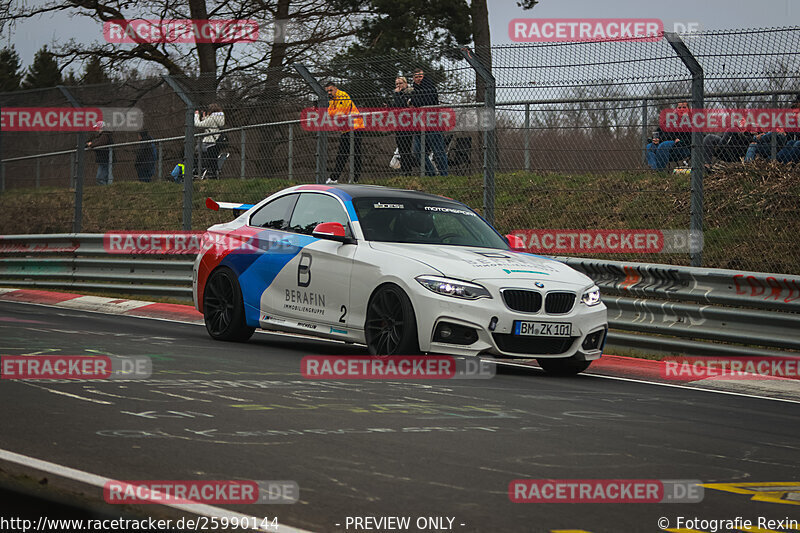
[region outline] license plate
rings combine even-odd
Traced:
[[[514,326],[514,334],[520,336],[538,336],[561,337],[568,337],[572,336],[571,329],[572,323],[566,323],[540,322],[530,321],[515,321]]]

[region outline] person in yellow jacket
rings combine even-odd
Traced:
[[[364,122],[349,94],[339,89],[331,80],[324,86],[329,98],[328,114],[335,120],[339,114],[348,119],[340,120],[343,125],[339,143],[335,166],[326,183],[337,183],[346,163],[349,159],[351,130],[353,130],[353,180],[357,183],[360,177],[362,164],[361,155],[362,136],[364,128]]]

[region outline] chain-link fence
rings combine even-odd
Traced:
[[[800,230],[796,209],[800,186],[800,167],[789,152],[798,138],[796,131],[662,132],[659,113],[686,101],[693,108],[789,108],[800,91],[800,27],[774,29],[706,32],[660,39],[525,44],[492,48],[490,72],[487,51],[442,50],[436,63],[427,63],[412,54],[344,61],[322,58],[317,62],[271,71],[255,80],[242,75],[218,86],[213,79],[131,79],[116,84],[15,92],[0,95],[1,107],[137,107],[143,112],[144,126],[154,141],[140,141],[135,131],[114,131],[110,168],[113,186],[96,186],[96,151],[82,149],[87,133],[2,132],[1,233],[202,229],[225,216],[201,208],[207,195],[227,201],[254,202],[287,185],[338,180],[426,190],[455,198],[475,207],[505,233],[520,230],[704,230],[703,253],[607,254],[599,257],[744,269],[796,274],[800,260],[796,237]],[[369,118],[391,108],[431,105],[424,86],[413,82],[417,67],[438,92],[438,105],[452,111],[455,127],[423,126],[401,131]],[[367,126],[320,128],[308,112],[328,105],[327,81],[349,95]],[[224,125],[211,132],[202,124],[216,102],[224,113]],[[181,161],[196,178],[175,182],[171,172]],[[149,150],[150,170],[141,175],[141,153]],[[403,76],[413,90],[409,94],[396,77]]]

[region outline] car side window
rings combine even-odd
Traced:
[[[289,217],[298,198],[298,194],[290,194],[276,199],[266,204],[253,214],[250,219],[250,225],[270,229],[283,230],[287,229]]]
[[[300,195],[293,212],[289,224],[288,231],[311,235],[316,225],[326,222],[337,222],[343,225],[347,236],[351,236],[348,217],[344,209],[338,200],[328,195],[315,193],[306,193]]]

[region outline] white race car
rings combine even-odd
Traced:
[[[547,372],[566,374],[580,373],[601,356],[607,330],[607,311],[592,279],[555,260],[516,251],[503,236],[470,208],[451,199],[419,192],[364,185],[300,185],[280,191],[255,205],[206,202],[210,208],[226,207],[246,211],[231,222],[212,226],[206,235],[208,245],[194,263],[193,288],[195,307],[204,314],[208,334],[216,340],[247,341],[256,329],[290,331],[363,344],[375,355],[403,355],[425,353],[535,358]]]

